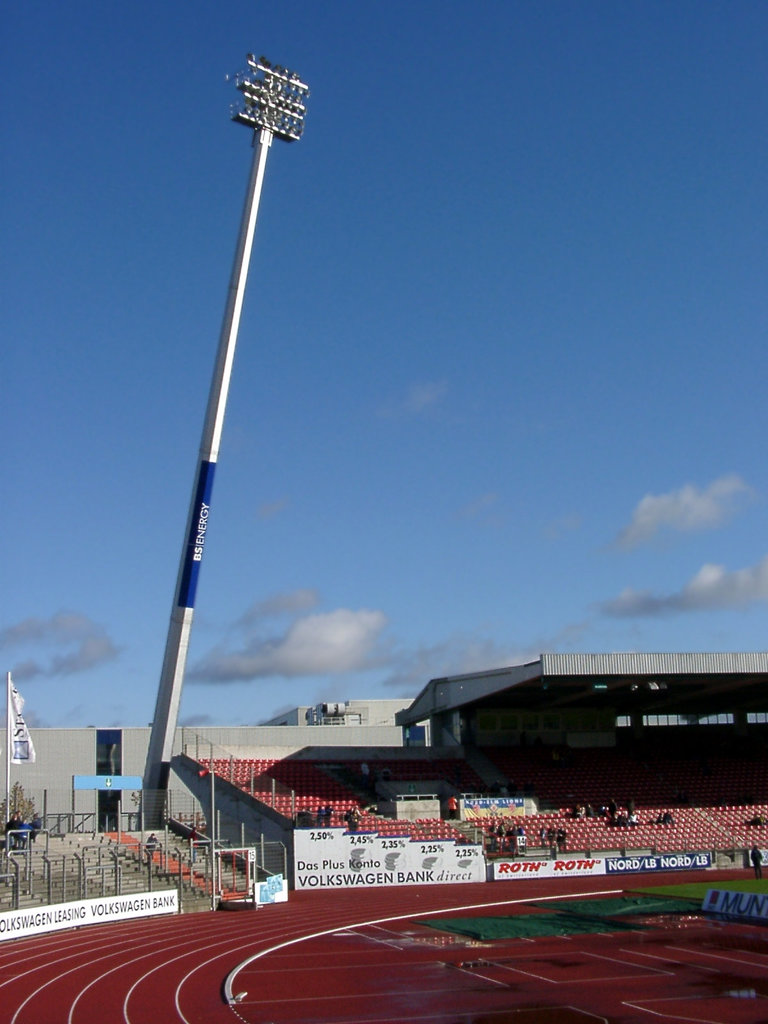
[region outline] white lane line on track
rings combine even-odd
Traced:
[[[83,966],[81,957],[78,955],[78,962],[75,966],[51,979],[45,982],[27,996],[17,1007],[14,1014],[9,1023],[10,1024],[15,1024],[20,1014],[26,1005],[39,995],[44,989],[60,981],[62,978],[81,970]],[[114,958],[114,951],[89,961],[89,966],[102,960],[108,960]]]
[[[84,958],[91,950],[101,952],[104,948],[106,935],[101,935],[99,942],[89,942],[75,952],[52,961],[46,961],[45,967],[76,960],[75,966],[58,974],[41,984],[18,1005],[9,1024],[15,1024],[19,1015],[28,1003],[46,989],[57,984],[64,978],[82,969]],[[164,935],[155,937],[150,929],[141,929],[130,934],[115,945],[109,945],[109,952],[99,956],[91,956],[86,962],[89,966],[114,959],[121,949],[130,949],[135,946],[137,937],[144,939],[150,948],[144,947],[142,957],[155,956],[155,946],[167,948],[168,936]],[[15,977],[1,983],[0,986],[16,982],[29,975],[34,975],[39,968],[39,964],[21,974],[17,972]],[[85,936],[86,932],[77,932],[74,934]],[[124,966],[127,962],[122,960],[118,967]],[[107,974],[119,968],[112,968]],[[9,1008],[5,997],[6,1009]]]
[[[186,947],[184,951],[172,958],[154,966],[151,970],[146,972],[131,986],[123,1004],[124,1020],[129,1021],[126,1009],[128,996],[139,983],[151,974],[167,965],[192,954],[199,948],[200,942],[211,942],[199,931],[192,940],[188,936],[187,927],[180,927],[182,941],[180,944]],[[77,1003],[80,999],[91,987],[110,975],[155,954],[144,950],[141,954],[131,959],[123,961],[94,979],[79,992],[71,1005],[67,1024],[73,1024],[73,1017]],[[164,936],[162,940],[164,950],[168,949],[169,936]],[[173,939],[178,948],[179,936],[174,935]],[[210,929],[211,937],[219,932]],[[226,942],[231,942],[231,936],[227,936]],[[192,949],[189,943],[193,943]]]
[[[238,974],[259,959],[271,953],[311,939],[333,934],[338,931],[384,924],[390,922],[413,918],[463,912],[501,906],[511,906],[571,899],[586,895],[593,897],[615,895],[622,893],[624,889],[592,891],[588,893],[578,892],[552,896],[539,896],[513,900],[507,899],[486,903],[477,903],[450,907],[437,910],[427,909],[421,910],[412,908],[406,913],[341,925],[279,943],[263,950],[248,958],[231,971],[225,982],[224,994],[227,1001],[233,1008],[237,1005],[233,995],[233,985]]]
[[[717,968],[709,967],[680,958],[675,958],[669,955],[662,956],[638,950],[630,950],[622,949],[621,951],[635,956],[660,961],[660,962],[677,964],[684,967],[688,967],[695,966],[697,970],[706,971],[713,973],[720,973]],[[674,971],[662,972],[665,973],[674,974]]]
[[[764,968],[766,960],[764,955],[757,954],[757,961],[742,958],[721,953],[708,952],[698,947],[696,953],[697,957],[707,957],[713,960],[723,961],[750,967],[757,967]],[[669,945],[668,948],[676,952],[680,952],[685,951],[684,947]]]
[[[692,1016],[688,1013],[676,1013],[672,1004],[679,1001],[683,1006],[690,1005],[693,999],[682,997],[662,998],[639,1002],[623,1001],[622,1005],[637,1011],[667,1020],[687,1021],[691,1024],[727,1024],[725,1016],[721,1019],[714,1019],[710,1017],[700,1017]],[[651,1002],[665,1005],[665,1011],[651,1009]],[[724,1011],[728,1008],[723,1006]]]
[[[123,1003],[123,1016],[124,1024],[132,1024],[128,1008],[128,1002],[136,987],[158,971],[165,969],[170,965],[186,958],[199,951],[202,944],[209,950],[219,946],[226,947],[202,963],[196,962],[192,970],[187,972],[177,984],[174,994],[174,1003],[180,1020],[189,1023],[181,1010],[178,998],[180,989],[187,978],[201,968],[221,957],[230,955],[233,949],[233,943],[241,943],[241,936],[235,936],[228,934],[217,942],[203,941],[196,934],[190,941],[194,942],[194,948],[185,950],[184,952],[163,961],[141,975],[126,992]]]
[[[405,1014],[399,1011],[396,1018],[383,1018],[379,1016],[372,1018],[359,1016],[355,1018],[355,1024],[428,1024],[433,1021],[439,1024],[445,1024],[445,1014]],[[554,1013],[561,1010],[566,1010],[570,1014],[569,1018],[579,1016],[586,1020],[599,1022],[599,1024],[610,1024],[609,1019],[581,1008],[565,1004],[550,1005],[545,1009]],[[495,1017],[500,1017],[500,1024],[508,1024],[509,1018],[509,1010],[505,1008],[487,1010],[483,1011],[483,1021],[489,1021]],[[334,1021],[327,1018],[323,1024],[349,1024],[349,1017],[344,1017]]]

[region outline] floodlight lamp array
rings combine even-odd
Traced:
[[[256,59],[251,53],[247,58],[249,69],[235,76],[235,84],[243,95],[243,105],[232,105],[232,120],[256,129],[265,129],[285,141],[298,141],[302,135],[306,108],[305,101],[309,94],[308,86],[302,82],[297,74],[280,65],[272,64],[263,57]]]

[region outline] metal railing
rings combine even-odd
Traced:
[[[5,887],[11,886],[11,909],[15,910],[19,908],[19,895],[20,889],[19,866],[13,858],[8,858],[8,865],[13,867],[13,871],[7,872],[0,874],[0,882],[4,883]]]

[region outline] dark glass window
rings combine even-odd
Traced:
[[[96,762],[96,775],[113,776],[122,774],[122,729],[99,729],[97,733]]]

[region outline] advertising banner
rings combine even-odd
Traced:
[[[406,836],[395,837],[366,832],[350,833],[340,828],[298,830],[294,832],[295,889],[315,889],[476,882],[485,882],[485,860],[481,845],[458,845],[451,840],[416,841]]]
[[[644,855],[621,857],[595,858],[561,856],[556,860],[526,858],[514,860],[493,860],[493,880],[505,880],[554,877],[561,878],[639,872],[706,869],[712,867],[712,857],[710,853],[673,853],[662,855]]]
[[[472,798],[464,800],[464,819],[469,820],[479,820],[490,818],[523,815],[525,802],[523,797],[495,797],[491,798]]]
[[[702,905],[702,910],[707,912],[759,920],[768,923],[768,894],[717,890],[708,890]]]
[[[0,913],[0,941],[70,928],[163,914],[178,913],[178,893],[175,889],[120,896],[91,899]]]
[[[520,879],[580,877],[606,874],[605,861],[600,858],[573,857],[553,860],[545,859],[493,860],[493,880],[516,880]]]
[[[644,855],[621,857],[611,857],[606,859],[606,874],[634,872],[655,872],[677,870],[706,869],[712,867],[712,855],[708,851],[698,853],[673,853],[658,855]]]

